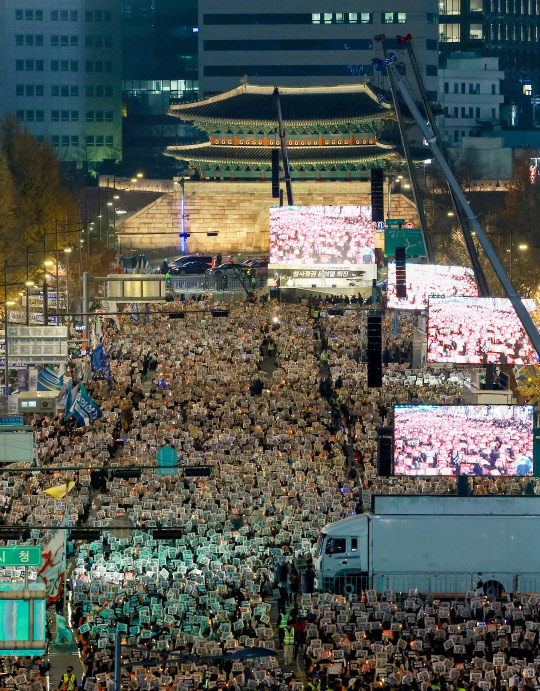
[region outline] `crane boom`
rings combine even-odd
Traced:
[[[438,162],[445,177],[454,195],[476,235],[502,286],[532,344],[540,358],[540,335],[537,328],[507,274],[484,230],[468,203],[443,154],[437,143],[436,137],[421,114],[406,84],[396,68],[396,58],[394,54],[390,54],[384,63],[388,71],[392,76],[395,84],[400,91],[406,104],[419,127],[434,157]]]

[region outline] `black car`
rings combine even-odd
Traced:
[[[207,263],[198,261],[192,261],[184,264],[178,267],[170,267],[170,271],[172,275],[187,275],[204,274],[209,267]]]
[[[250,267],[240,264],[229,262],[216,267],[208,268],[207,267],[206,274],[211,275],[244,275]]]

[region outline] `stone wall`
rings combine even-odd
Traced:
[[[271,183],[239,182],[186,181],[185,188],[185,224],[186,232],[192,234],[187,240],[187,253],[269,253],[269,207],[276,205],[277,200],[271,198]],[[180,244],[182,195],[179,190],[165,194],[117,226],[117,234],[122,247],[140,250],[156,249],[178,252]],[[370,205],[370,182],[293,182],[294,204],[299,205]],[[392,218],[400,218],[417,222],[416,210],[412,201],[400,194],[392,194]],[[384,233],[376,233],[377,245],[382,247]],[[218,232],[218,237],[207,237],[206,232]]]

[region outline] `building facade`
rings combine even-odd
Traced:
[[[0,9],[0,115],[14,113],[34,136],[49,143],[62,161],[95,170],[102,160],[121,158],[122,138],[120,77],[121,73],[120,12],[117,0],[62,0],[61,4],[46,0],[5,0]]]
[[[270,4],[256,0],[199,0],[199,84],[201,97],[223,92],[237,86],[244,77],[250,82],[264,85],[301,86],[354,84],[365,77],[370,77],[377,88],[386,89],[388,77],[373,69],[372,59],[382,55],[380,44],[374,42],[374,36],[385,33],[388,49],[395,51],[398,59],[405,61],[405,50],[397,44],[396,36],[411,34],[428,92],[434,101],[437,89],[438,51],[438,6],[436,0],[401,0],[387,5],[373,2],[362,7],[350,0],[329,0],[321,5],[309,0],[275,0]]]
[[[504,79],[504,72],[498,67],[499,59],[492,57],[478,57],[473,54],[457,54],[447,60],[445,68],[439,71],[439,101],[445,112],[440,119],[440,130],[447,144],[451,146],[458,144],[466,137],[478,137],[500,126],[500,110],[504,100],[501,90],[501,86]]]

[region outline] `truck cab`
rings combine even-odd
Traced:
[[[318,588],[323,589],[332,589],[341,594],[350,594],[359,592],[367,587],[368,563],[368,519],[366,515],[356,515],[338,521],[324,527],[319,536],[314,561],[315,570],[318,576]]]

